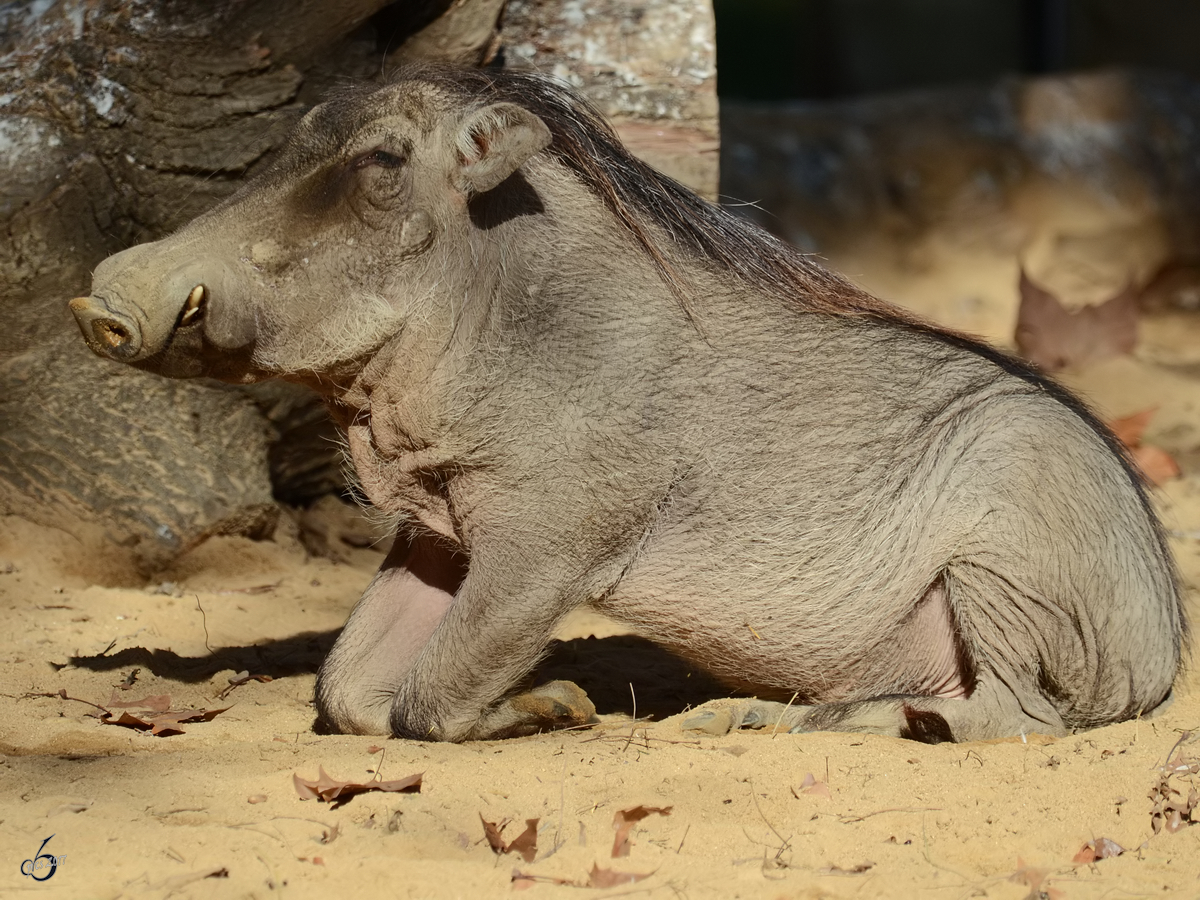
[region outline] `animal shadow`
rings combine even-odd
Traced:
[[[601,638],[591,637],[555,642],[547,658],[534,673],[535,684],[559,679],[572,681],[584,689],[600,714],[622,714],[659,719],[675,715],[713,699],[731,696],[731,690],[708,674],[646,639],[631,634]]]

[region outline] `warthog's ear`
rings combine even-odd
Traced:
[[[553,137],[544,122],[530,111],[512,103],[498,103],[473,111],[460,126],[456,141],[459,163],[456,186],[468,194],[484,193],[499,185],[535,154],[549,146]]]

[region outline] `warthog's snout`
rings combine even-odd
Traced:
[[[209,254],[196,254],[190,245],[169,240],[133,247],[102,262],[95,271],[91,296],[72,299],[68,304],[90,349],[100,356],[173,374],[200,374],[196,372],[176,372],[165,356],[177,356],[181,350],[192,356],[205,344],[214,344],[227,352],[248,344],[254,336],[236,310],[245,292],[226,266]],[[213,319],[215,306],[224,311]]]
[[[69,305],[88,345],[95,353],[121,361],[131,361],[142,347],[141,331],[134,319],[110,309],[101,301],[91,297],[81,297],[71,300]]]
[[[70,301],[69,306],[77,321],[90,348],[99,355],[128,363],[138,358],[144,346],[142,331],[135,317],[113,309],[104,299],[95,297],[80,297]],[[204,284],[196,284],[189,292],[175,325],[181,328],[196,324],[202,319],[208,292]],[[159,347],[141,356],[153,355]]]

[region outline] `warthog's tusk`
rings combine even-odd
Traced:
[[[180,322],[181,327],[189,324],[198,316],[202,309],[204,301],[206,297],[206,287],[202,284],[198,284],[193,288],[188,297]]]

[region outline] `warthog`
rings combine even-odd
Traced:
[[[165,375],[244,382],[280,376],[320,391],[341,426],[364,494],[399,523],[396,542],[322,667],[315,692],[321,719],[340,731],[455,741],[515,735],[589,720],[595,711],[579,687],[564,681],[520,691],[565,614],[587,603],[759,699],[742,702],[730,723],[880,733],[931,741],[985,739],[1032,731],[1059,734],[1145,714],[1167,701],[1180,660],[1184,624],[1174,567],[1142,484],[1110,433],[1066,390],[1005,354],[877,301],[740,218],[706,202],[629,155],[597,112],[552,79],[497,72],[414,69],[387,84],[346,89],[307,114],[268,170],[171,237],[118,253],[96,268],[92,296],[70,302],[87,342],[97,354]]]

